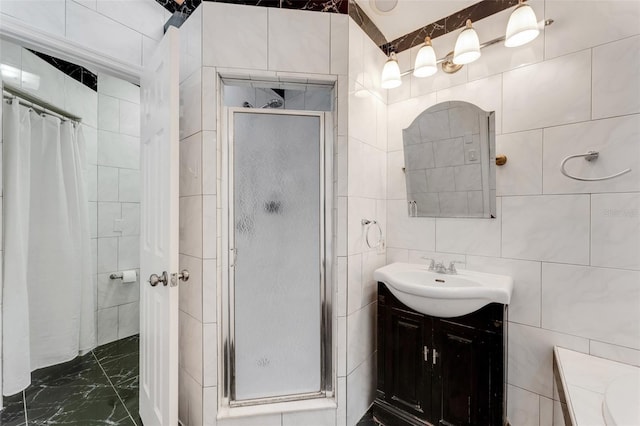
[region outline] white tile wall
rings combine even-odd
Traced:
[[[203,323],[213,323],[217,322],[217,279],[216,260],[212,259],[204,259],[202,272],[203,280],[202,284],[203,318]]]
[[[125,169],[119,169],[119,182],[118,184],[119,202],[140,202],[140,179],[141,179],[139,170]]]
[[[558,0],[546,0],[545,5],[545,13],[547,17],[555,19],[556,23],[545,32],[545,58],[553,58],[638,34],[638,28],[637,23],[640,18],[640,3],[633,1],[588,1],[572,0],[568,1]]]
[[[202,420],[204,426],[215,426],[217,421],[217,409],[218,405],[217,392],[217,387],[205,387],[203,390],[203,416]]]
[[[540,399],[539,395],[511,385],[507,386],[507,392],[510,403],[508,409],[507,415],[510,423],[515,425],[528,426],[540,426]]]
[[[181,254],[202,258],[203,225],[202,222],[202,196],[191,196],[189,197],[181,197],[179,202],[180,206],[180,211],[179,220],[180,224],[179,249]]]
[[[83,124],[96,128],[97,127],[98,107],[97,99],[98,97],[96,92],[72,78],[65,76],[64,87],[64,109],[73,114],[82,117]]]
[[[135,85],[104,73],[98,73],[98,92],[102,94],[126,101],[140,104],[140,88]]]
[[[202,72],[199,68],[190,76],[183,81],[180,85],[180,138],[182,139],[194,134],[202,129]]]
[[[98,327],[97,325],[98,345],[100,345],[108,343],[118,339],[118,306],[105,309],[99,309],[97,315]]]
[[[640,272],[558,264],[543,263],[542,276],[542,327],[548,329],[635,349],[640,349],[640,294]],[[576,292],[580,293],[581,297],[576,299]],[[627,315],[620,315],[626,311]]]
[[[411,247],[413,249],[427,251],[435,251],[436,220],[432,218],[409,218],[407,206],[406,198],[402,200],[388,200],[387,220],[388,224],[388,238],[387,236],[388,247],[395,248]]]
[[[496,181],[497,195],[534,195],[542,193],[542,146],[542,130],[529,131],[498,135],[496,139],[496,154],[501,155],[506,155],[508,160],[506,165],[496,168]]]
[[[190,16],[188,20],[180,27],[180,82],[181,82],[202,66],[203,43],[202,32],[203,6],[195,10]]]
[[[99,51],[104,54],[132,64],[142,65],[142,34],[105,16],[71,1],[67,1],[65,19],[65,37],[72,41]],[[108,33],[108,37],[103,36]]]
[[[203,374],[203,355],[202,351],[203,343],[202,335],[203,327],[202,323],[183,311],[180,311],[179,316],[179,364],[193,380],[202,386]]]
[[[126,337],[139,332],[139,277],[136,283],[126,284],[119,280],[110,280],[108,275],[117,271],[134,270],[139,274],[140,194],[139,150],[139,96],[140,90],[137,86],[101,73],[98,77],[97,114],[98,131],[93,133],[95,158],[97,165],[97,210],[93,213],[98,219],[98,266],[98,301],[100,308],[108,306],[117,309],[115,320],[109,323],[99,323],[98,327],[113,327],[113,330],[98,330],[109,337],[108,341]]]
[[[640,92],[640,79],[637,71],[640,67],[640,36],[636,36],[606,44],[593,49],[593,109],[592,113],[594,119],[640,112],[640,97],[635,95]],[[612,63],[617,65],[612,67]]]
[[[208,355],[203,357],[203,386],[207,387],[216,386],[217,382],[217,367],[218,363],[217,350],[217,324],[203,324],[203,353]]]
[[[179,373],[179,387],[178,394],[180,395],[179,406],[179,420],[185,425],[203,425],[203,393],[201,385],[184,368],[180,368]]]
[[[374,398],[375,394],[375,375],[376,357],[375,354],[360,364],[347,378],[347,402],[346,425],[355,425],[367,410]]]
[[[154,2],[143,0],[97,0],[97,11],[113,20],[122,24],[156,40],[160,40],[163,35],[163,26],[169,17],[170,13],[162,8],[158,8]]]
[[[375,199],[381,199],[385,198],[386,190],[386,150],[380,150],[355,138],[349,138],[349,143],[348,154],[350,161],[348,184],[349,189],[347,194]]]
[[[590,73],[586,72],[591,66],[591,51],[582,51],[551,60],[505,72],[503,76],[503,133],[507,133],[588,120],[591,115],[590,89],[591,85]]]
[[[596,356],[632,365],[640,366],[640,351],[632,349],[591,340],[590,343],[590,354]]]
[[[54,105],[65,106],[65,95],[64,91],[65,81],[65,75],[49,64],[27,50],[22,49],[22,68],[23,74],[21,88]]]
[[[114,167],[108,167],[98,166],[98,200],[103,201],[118,201],[119,199],[118,192],[119,194],[119,169]]]
[[[541,299],[542,295],[541,276],[541,263],[537,262],[499,258],[493,258],[467,255],[464,269],[510,276],[514,279],[514,287],[508,315],[509,321],[539,327],[541,320]],[[438,259],[442,259],[442,254],[434,254]]]
[[[98,263],[97,272],[100,274],[117,270],[118,254],[118,239],[114,237],[112,238],[98,238]]]
[[[625,116],[543,129],[543,193],[564,193],[623,192],[640,190],[640,146],[633,142],[640,137],[640,114]],[[566,170],[575,176],[593,178],[611,175],[628,168],[633,169],[629,173],[611,180],[592,182],[584,182],[570,179],[560,174],[559,161],[569,155],[585,153],[591,150],[599,151],[600,155],[597,161],[588,162],[580,158],[570,160],[566,164]]]
[[[589,351],[589,343],[588,339],[551,331],[540,328],[527,326],[514,323],[509,323],[508,359],[508,381],[515,386],[551,398],[553,397],[553,374],[552,370],[553,352],[553,346],[559,346],[585,353]]]
[[[349,44],[344,42],[349,38],[349,30],[350,20],[347,15],[335,14],[330,14],[330,29],[331,39],[330,50],[331,54],[330,63],[330,73],[346,75],[349,71],[348,54],[349,56]]]
[[[184,255],[180,255],[179,260],[180,270],[187,269],[190,273],[188,285],[180,286],[179,293],[179,307],[181,311],[189,315],[196,320],[202,321],[203,304],[202,301],[202,260],[195,257]]]
[[[252,69],[267,69],[267,45],[268,41],[267,28],[267,8],[247,7],[229,4],[209,4],[203,3],[203,41],[219,40],[219,43],[208,43],[203,50],[202,62],[204,66],[215,66],[234,67]],[[228,36],[233,33],[233,37]]]
[[[180,165],[179,169],[180,179],[180,187],[179,192],[181,196],[198,195],[202,193],[202,175],[203,171],[202,162],[202,131],[180,141]]]
[[[590,199],[588,195],[547,195],[549,196],[509,197],[502,197],[502,256],[510,258],[572,263],[585,265],[589,263],[589,259]]]
[[[375,340],[376,307],[376,303],[372,303],[348,316],[347,321],[347,334],[348,338],[347,345],[347,375],[351,374],[360,365],[368,359],[375,350]]]
[[[140,328],[139,323],[140,316],[139,309],[139,301],[118,306],[118,333],[117,338],[122,339],[139,333]]]
[[[98,106],[99,110],[98,121],[98,128],[101,130],[105,130],[113,132],[119,132],[119,102],[117,98],[99,93],[98,98]]]
[[[591,199],[591,265],[606,267],[640,270],[640,193],[621,193],[619,194],[592,194]]]
[[[23,0],[9,0],[3,1],[1,14],[11,16],[42,30],[55,35],[62,36],[65,32],[65,6],[66,0],[34,0],[27,2]]]
[[[495,126],[497,135],[501,133],[502,125],[502,104],[501,100],[503,87],[502,73],[494,76],[441,90],[437,92],[437,102],[442,102],[456,100],[469,102],[474,104],[486,111],[495,111]]]
[[[97,283],[98,291],[98,308],[101,309],[112,307],[139,301],[139,282],[129,283],[124,283],[120,280],[111,280],[108,273],[99,273]]]
[[[436,251],[450,253],[464,253],[485,256],[499,257],[501,249],[500,239],[501,235],[501,227],[500,220],[492,220],[490,219],[481,221],[474,219],[435,218],[436,226],[436,237],[435,241],[436,245]],[[498,199],[497,213],[500,218],[500,199]]]
[[[330,14],[304,11],[274,8],[268,8],[268,44],[269,48],[268,69],[272,70],[326,74],[330,73]]]

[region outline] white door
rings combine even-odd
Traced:
[[[144,71],[141,81],[141,173],[142,177],[141,198],[141,250],[140,261],[141,285],[139,414],[144,424],[154,426],[177,425],[178,419],[178,289],[177,285],[179,224],[178,220],[179,138],[179,34],[176,28],[170,27]]]

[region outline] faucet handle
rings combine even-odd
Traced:
[[[433,258],[425,257],[427,256],[422,256],[421,258],[426,260],[430,260],[429,268],[427,269],[431,270],[434,270],[435,266],[435,260]]]
[[[462,264],[466,265],[466,262],[462,261],[457,261],[453,260],[455,261],[450,261],[448,271],[451,274],[456,274],[457,272],[455,265],[456,264]]]

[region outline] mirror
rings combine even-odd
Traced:
[[[403,133],[407,200],[409,216],[428,217],[458,217],[491,218],[496,216],[495,183],[495,115],[493,111],[487,112],[470,103],[459,101],[450,101],[435,105],[422,112]]]

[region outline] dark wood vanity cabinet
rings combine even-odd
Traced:
[[[374,417],[387,426],[423,425],[464,426],[502,426],[506,424],[506,306],[499,304],[490,304],[471,314],[453,318],[439,318],[421,314],[404,305],[393,296],[384,284],[378,283],[377,348],[378,354],[376,399],[374,403]]]

